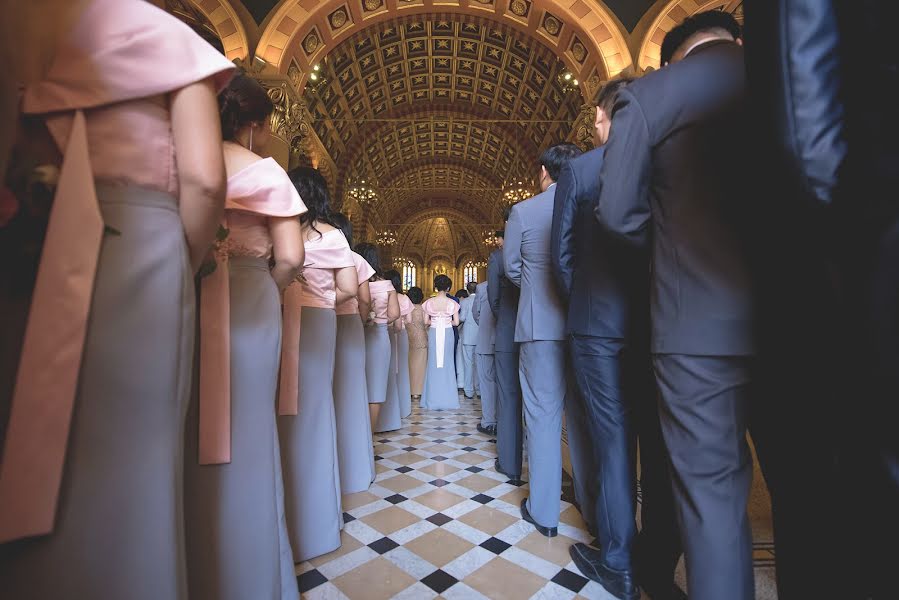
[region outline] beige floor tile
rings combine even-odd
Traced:
[[[376,512],[361,518],[360,520],[386,536],[394,532],[420,521],[420,518],[396,506],[390,507]]]
[[[520,548],[538,557],[562,567],[566,566],[571,560],[569,553],[570,546],[574,545],[578,541],[562,535],[552,538],[548,538],[535,531],[516,544],[516,547]]]
[[[585,530],[588,529],[576,507],[570,506],[560,514],[560,521],[568,525]]]
[[[425,443],[429,443],[429,440],[424,440],[420,437],[408,437],[397,441],[394,443],[401,445],[401,447],[406,447],[417,446]]]
[[[473,544],[457,536],[442,528],[438,528],[408,543],[404,547],[408,549],[425,560],[438,567],[442,567],[463,554],[473,547]]]
[[[547,580],[500,557],[497,557],[464,579],[464,583],[480,592],[492,600],[517,600],[530,597],[547,584]]]
[[[478,465],[484,462],[492,459],[474,452],[466,452],[466,453],[452,457],[452,459],[466,464],[473,465]]]
[[[434,454],[438,455],[452,452],[458,449],[442,444],[435,444],[434,446],[430,446],[422,449]]]
[[[379,497],[367,491],[350,494],[346,494],[342,496],[342,507],[344,511],[349,511],[376,501],[380,499]]]
[[[329,562],[339,558],[361,547],[362,543],[345,531],[341,531],[341,547],[334,551],[325,555],[313,559],[309,561],[313,566],[317,568]]]
[[[512,524],[520,520],[485,505],[470,512],[458,519],[460,521],[480,531],[493,535],[505,529]]]
[[[379,460],[375,465],[376,473],[376,474],[380,474],[385,472],[392,471],[393,469],[384,465],[382,465]]]
[[[466,499],[443,489],[436,489],[413,499],[417,502],[434,510],[440,512],[465,500]]]
[[[517,488],[512,491],[501,497],[499,499],[510,504],[514,506],[520,506],[522,500],[528,497],[528,491],[523,488]]]
[[[379,557],[333,580],[333,584],[350,599],[379,600],[387,600],[415,583],[413,578],[382,557]]]
[[[373,448],[374,454],[379,455],[386,453],[393,452],[399,449],[395,447],[387,444],[375,444]]]
[[[397,493],[401,493],[410,489],[421,486],[423,482],[417,479],[411,477],[405,474],[399,474],[399,475],[378,482],[378,485]]]
[[[414,452],[406,452],[400,455],[390,457],[389,460],[397,463],[403,465],[409,465],[417,463],[427,459],[423,456]]]
[[[499,485],[501,485],[502,482],[477,474],[473,474],[455,482],[459,485],[479,493],[482,493]]]
[[[439,462],[435,462],[425,467],[417,469],[418,471],[423,472],[438,478],[452,474],[460,470],[459,468],[448,464],[444,461]]]

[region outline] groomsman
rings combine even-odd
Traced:
[[[476,371],[475,356],[475,349],[478,339],[478,323],[472,316],[473,308],[476,302],[477,283],[472,281],[466,284],[466,290],[469,296],[461,300],[460,305],[461,338],[460,342],[462,346],[462,358],[464,366],[464,384],[463,388],[466,398],[472,399],[479,388]]]
[[[489,305],[488,290],[488,282],[482,282],[477,285],[474,304],[472,312],[474,320],[478,323],[478,339],[476,349],[476,370],[479,382],[482,411],[482,419],[477,428],[482,433],[492,436],[497,436],[496,396],[497,391],[494,355],[495,337],[495,320]]]
[[[521,344],[519,370],[525,419],[530,487],[530,496],[521,502],[522,518],[531,523],[546,537],[556,537],[559,520],[562,466],[561,445],[562,414],[569,391],[566,360],[565,311],[553,281],[550,246],[552,215],[554,206],[555,184],[563,165],[581,152],[574,144],[560,144],[547,149],[541,156],[540,178],[541,194],[513,206],[506,227],[503,256],[506,274],[510,281],[521,289],[515,331],[515,341]]]
[[[586,521],[599,524],[597,535],[602,542],[600,550],[578,543],[569,550],[580,571],[618,598],[639,598],[636,579],[653,600],[686,597],[673,582],[674,570],[681,553],[665,450],[659,423],[657,393],[650,364],[648,314],[648,254],[613,243],[592,217],[599,191],[599,178],[606,142],[612,127],[611,114],[619,92],[631,80],[623,78],[608,82],[595,99],[594,150],[573,159],[563,166],[556,190],[551,246],[554,270],[561,295],[568,304],[567,328],[574,371],[580,394],[572,394],[566,413],[570,443],[578,423],[582,423],[587,456],[581,461],[591,469],[590,491],[602,490],[595,503],[581,507]],[[643,499],[641,540],[636,550],[635,495],[635,436],[639,436]]]
[[[663,68],[645,76],[619,91],[611,134],[605,150],[596,214],[603,226],[633,246],[651,249],[651,352],[662,403],[661,425],[673,468],[674,490],[686,557],[689,595],[692,600],[751,600],[754,595],[751,537],[747,509],[752,473],[751,457],[745,437],[753,377],[754,334],[751,241],[754,203],[743,182],[749,157],[744,141],[748,138],[745,104],[745,71],[739,26],[731,15],[716,10],[690,17],[669,32],[663,44]]]
[[[497,457],[494,469],[516,482],[521,481],[523,441],[521,390],[519,380],[519,348],[514,339],[515,326],[517,315],[519,294],[518,290],[505,275],[503,260],[504,232],[500,231],[496,233],[500,241],[499,248],[491,253],[488,262],[488,295],[490,308],[495,318],[494,354],[497,386]],[[509,220],[506,212],[505,221]]]

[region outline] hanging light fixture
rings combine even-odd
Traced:
[[[378,233],[376,237],[376,241],[378,245],[383,246],[389,246],[394,245],[397,241],[397,233],[393,230],[387,229]]]
[[[499,238],[496,234],[496,230],[488,230],[483,231],[483,241],[485,245],[489,248],[493,248],[499,246]]]
[[[503,197],[506,204],[510,206],[533,196],[534,195],[532,190],[524,181],[519,181],[516,183],[509,184],[504,186]]]
[[[353,199],[363,205],[371,205],[377,198],[377,194],[373,188],[367,183],[365,179],[362,179],[355,183],[351,184],[346,193],[348,198]]]
[[[487,263],[486,261],[482,259],[478,259],[478,260],[473,263],[472,263],[474,267],[479,268],[485,268],[487,267]]]
[[[558,82],[564,92],[576,91],[579,87],[579,81],[571,71],[565,69],[558,75]]]

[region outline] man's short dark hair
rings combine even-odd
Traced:
[[[411,302],[416,305],[421,304],[424,298],[424,294],[422,289],[418,287],[412,287],[408,290],[407,295]]]
[[[504,230],[498,230],[495,232],[495,236],[498,238],[504,238]]]
[[[560,175],[562,167],[570,160],[580,155],[582,152],[577,146],[571,143],[563,143],[552,146],[543,152],[540,158],[540,164],[545,167],[552,181],[557,181]]]
[[[470,281],[466,284],[466,288],[470,295],[471,294],[476,294],[477,284],[478,283],[474,281]]]
[[[676,51],[691,37],[698,33],[719,30],[726,32],[732,36],[735,40],[741,37],[742,33],[741,27],[732,14],[719,10],[709,10],[689,17],[666,34],[661,47],[661,66],[670,63]]]
[[[602,86],[596,95],[594,105],[603,110],[607,115],[611,115],[614,105],[617,100],[618,95],[621,90],[634,79],[630,77],[622,76],[607,82]]]

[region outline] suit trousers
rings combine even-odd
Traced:
[[[623,358],[624,344],[622,339],[573,335],[570,342],[573,368],[579,390],[578,399],[571,404],[580,404],[580,411],[593,442],[594,479],[590,482],[599,490],[594,513],[584,518],[598,525],[597,534],[601,542],[602,563],[616,570],[631,570],[631,550],[636,534],[636,468],[635,464],[636,442],[633,420],[633,406],[625,397],[623,386]],[[572,420],[570,413],[565,421],[570,424]],[[569,441],[571,436],[569,424]]]
[[[754,593],[752,561],[752,540],[747,511],[747,505],[752,477],[751,457],[746,439],[747,415],[751,398],[751,356],[703,356],[658,354],[653,356],[653,363],[661,395],[661,427],[671,460],[676,511],[683,538],[690,600],[752,600]]]
[[[520,343],[520,362],[519,369],[525,425],[527,433],[526,442],[528,459],[530,490],[528,501],[528,510],[535,521],[543,527],[557,527],[560,514],[562,467],[561,443],[562,415],[568,393],[565,341],[531,341]]]
[[[475,353],[476,345],[462,344],[462,359],[464,363],[464,393],[467,398],[473,398],[476,392],[479,390],[478,377],[476,369],[476,362]]]
[[[495,364],[494,354],[476,354],[476,371],[479,383],[481,400],[482,414],[481,425],[484,427],[492,426],[497,424],[497,390]]]
[[[496,351],[494,355],[497,387],[497,453],[500,466],[504,472],[514,479],[520,479],[522,471],[523,434],[522,417],[522,400],[519,376],[519,351],[510,352]]]
[[[599,467],[595,457],[596,448],[594,442],[597,438],[591,431],[588,415],[583,397],[576,384],[577,374],[573,371],[578,366],[569,359],[566,379],[569,384],[565,407],[565,428],[570,460],[575,498],[582,517],[590,530],[595,532],[598,487],[597,482]]]

